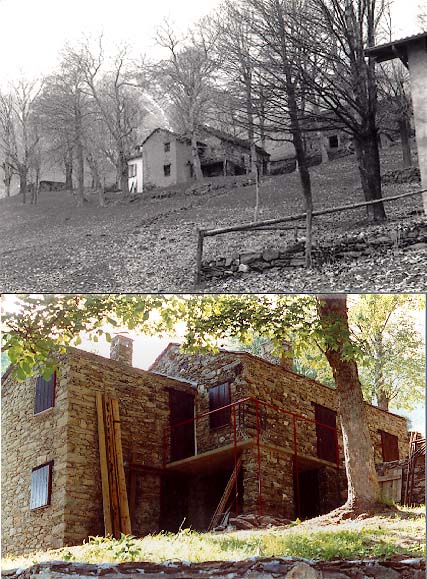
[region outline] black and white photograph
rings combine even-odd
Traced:
[[[193,2],[137,2],[125,0],[119,6],[97,0],[73,2],[72,6],[49,0],[33,3],[20,0],[2,0],[0,49],[1,269],[1,291],[75,292],[206,291],[422,291],[426,290],[427,132],[427,9],[424,1],[348,0],[240,0]]]
[[[1,579],[120,579],[138,577],[180,579],[424,579],[426,575],[427,72],[427,0],[121,0],[0,0],[0,307],[1,445]]]

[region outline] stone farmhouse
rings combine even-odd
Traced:
[[[163,529],[175,531],[182,526],[205,530],[221,522],[227,513],[269,515],[290,519],[311,517],[328,511],[346,501],[346,487],[342,441],[335,390],[292,371],[292,359],[286,356],[277,361],[267,353],[262,358],[245,352],[222,351],[209,355],[182,354],[177,344],[170,344],[147,371],[132,367],[132,339],[119,335],[113,338],[110,359],[77,349],[60,356],[58,370],[49,380],[39,377],[17,382],[8,368],[2,379],[2,538],[3,553],[21,553],[43,548],[56,548],[80,543],[89,536],[105,534],[107,518],[104,481],[116,471],[103,469],[103,426],[97,400],[103,397],[116,401],[118,411],[110,427],[119,432],[120,452],[116,457],[124,473],[122,495],[130,521],[130,531],[137,536]],[[408,435],[405,418],[366,404],[366,408],[377,464],[384,476],[384,462],[404,460],[408,453]]]
[[[129,190],[135,193],[139,193],[149,187],[165,187],[191,181],[193,177],[193,172],[190,140],[186,137],[163,128],[157,128],[151,132],[137,149],[137,153],[128,160]],[[250,169],[250,145],[249,141],[229,135],[210,127],[204,126],[199,128],[199,152],[203,175],[209,177],[247,174]],[[257,146],[256,151],[258,165],[262,174],[267,173],[269,156],[267,152]]]

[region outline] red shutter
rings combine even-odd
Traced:
[[[336,419],[337,413],[330,409],[317,404],[315,404],[316,436],[317,434],[317,456],[325,461],[336,462],[336,432],[330,428],[326,428],[324,425],[335,428],[336,430]]]
[[[394,461],[399,459],[398,437],[396,436],[380,430],[382,449],[383,461],[386,462]]]

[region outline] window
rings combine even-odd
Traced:
[[[336,419],[337,413],[330,409],[314,403],[315,411],[317,443],[317,454],[318,458],[331,462],[336,462],[336,431],[335,431],[328,427],[336,428]]]
[[[228,405],[230,404],[230,387],[229,383],[224,383],[209,389],[209,411],[213,411]],[[229,424],[230,420],[230,407],[223,410],[215,412],[209,416],[210,422],[210,428],[213,429]]]
[[[30,509],[33,510],[50,505],[51,501],[52,471],[53,461],[50,462],[37,467],[32,470],[31,492],[30,505]]]
[[[56,373],[54,372],[49,379],[50,380],[46,380],[41,376],[39,376],[36,381],[36,388],[35,399],[34,414],[37,414],[41,412],[54,406],[55,391],[56,381]]]
[[[337,135],[333,135],[329,137],[329,147],[332,148],[338,148],[338,137]]]
[[[399,460],[398,437],[381,430],[379,430],[381,438],[382,451],[383,461],[386,462],[392,461]]]
[[[128,166],[128,177],[130,178],[135,177],[137,172],[137,168],[136,164],[132,164]]]
[[[171,165],[169,164],[163,166],[164,174],[164,176],[170,176],[171,172]]]
[[[165,144],[164,142],[164,152],[169,152],[170,150],[170,142],[166,142]]]

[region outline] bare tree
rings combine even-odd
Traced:
[[[41,89],[41,83],[37,81],[30,81],[21,79],[16,84],[12,85],[9,93],[5,94],[0,93],[0,144],[9,172],[12,170],[18,174],[23,204],[27,202],[28,174],[35,157],[40,136],[35,129],[33,104]]]
[[[313,67],[305,77],[305,81],[308,88],[307,99],[314,105],[318,104],[321,110],[332,113],[337,123],[353,136],[363,191],[367,201],[382,199],[381,188],[380,163],[378,145],[378,129],[376,120],[377,106],[377,91],[374,59],[365,59],[364,52],[365,47],[374,45],[375,37],[384,8],[384,0],[307,0],[306,19],[298,21],[299,29],[295,37],[295,43],[306,47],[313,56],[312,61]],[[385,211],[382,202],[370,206],[368,213],[374,220],[381,221],[385,219]]]
[[[157,64],[154,73],[154,80],[173,106],[181,121],[184,130],[191,141],[191,145],[193,169],[196,180],[203,178],[198,147],[198,135],[199,127],[203,124],[209,105],[212,101],[213,94],[214,76],[219,67],[214,50],[215,37],[211,33],[205,22],[201,21],[189,32],[187,39],[178,40],[170,25],[166,22],[158,32],[157,38],[159,45],[168,51],[169,57]]]

